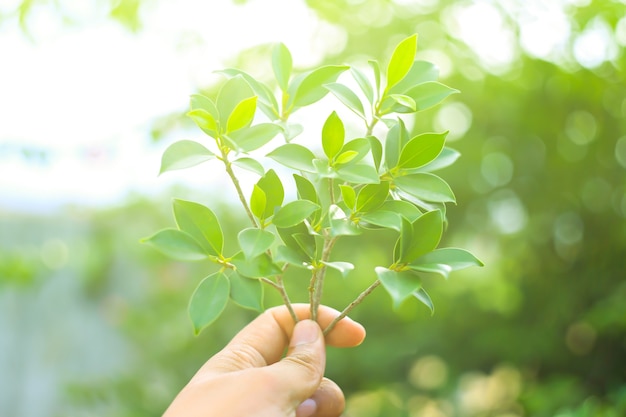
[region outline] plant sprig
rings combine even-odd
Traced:
[[[226,79],[215,99],[200,95],[192,95],[189,115],[203,132],[212,139],[208,144],[186,140],[175,142],[163,152],[160,173],[189,167],[212,160],[220,160],[251,223],[237,234],[238,249],[231,255],[224,254],[224,237],[217,217],[210,208],[194,202],[174,199],[176,227],[161,230],[143,241],[176,259],[190,261],[208,259],[219,266],[219,270],[203,279],[191,297],[189,312],[196,334],[220,317],[229,299],[242,307],[257,310],[263,310],[263,284],[278,291],[294,320],[298,321],[282,278],[287,268],[305,269],[311,273],[308,291],[312,319],[316,320],[328,268],[347,276],[355,267],[349,260],[333,260],[333,249],[339,239],[358,239],[364,229],[391,229],[399,234],[395,247],[388,249],[390,265],[375,267],[376,279],[351,302],[325,330],[329,331],[379,285],[386,289],[396,307],[412,296],[434,311],[434,306],[422,283],[422,274],[435,273],[447,278],[450,272],[472,266],[482,266],[482,262],[465,249],[438,247],[443,231],[446,203],[455,203],[455,197],[447,182],[432,172],[453,164],[460,154],[444,145],[447,132],[411,135],[399,114],[414,114],[434,106],[458,91],[438,82],[438,70],[432,63],[416,60],[417,34],[400,41],[392,54],[384,72],[377,61],[369,61],[371,77],[363,70],[345,65],[327,65],[294,75],[291,55],[285,44],[276,44],[271,55],[276,85],[274,89],[240,69],[220,70]],[[296,143],[303,127],[289,122],[293,113],[319,101],[330,93],[364,123],[364,136],[348,139],[343,121],[333,109],[319,131],[322,154],[316,154],[309,144]],[[292,178],[281,178],[273,168],[268,169],[251,155],[280,136],[285,139],[264,156],[293,171]],[[260,177],[247,197],[238,180],[236,169],[252,171]],[[297,199],[285,202],[284,182],[292,180],[296,183]],[[350,74],[358,87],[357,92],[337,81],[344,74]],[[388,129],[383,140],[373,134],[375,126],[382,121]],[[254,123],[262,113],[268,122]]]

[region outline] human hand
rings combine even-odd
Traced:
[[[359,345],[365,337],[365,330],[361,325],[348,318],[342,319],[324,339],[320,327],[325,328],[340,312],[321,305],[318,314],[318,324],[309,319],[309,305],[294,303],[293,307],[300,321],[295,325],[285,306],[270,308],[240,331],[224,349],[208,360],[179,394],[165,413],[164,417],[206,417],[210,416],[233,417],[338,417],[344,409],[345,401],[342,391],[333,381],[323,377],[325,366],[325,344],[338,347],[350,347]],[[288,346],[287,355],[281,360],[282,355]]]

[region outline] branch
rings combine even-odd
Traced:
[[[350,313],[352,309],[361,303],[365,297],[369,295],[373,290],[381,284],[380,280],[377,279],[341,312],[340,315],[335,318],[323,332],[324,335],[326,335],[331,331],[332,331],[336,324]]]

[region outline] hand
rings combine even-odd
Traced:
[[[292,318],[284,306],[269,309],[240,331],[224,349],[208,360],[179,394],[165,413],[165,417],[338,417],[344,409],[345,401],[342,391],[334,382],[323,377],[325,366],[325,341],[319,326],[325,327],[340,313],[328,307],[321,305],[318,314],[318,324],[309,319],[309,306],[305,304],[293,304],[294,310],[301,321],[294,325]],[[350,347],[359,345],[366,335],[362,325],[344,317],[326,337],[326,343],[338,347]],[[288,346],[287,355],[281,360],[283,353]]]

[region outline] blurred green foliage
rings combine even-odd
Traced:
[[[367,326],[368,337],[362,346],[349,351],[330,349],[327,374],[342,386],[348,397],[348,416],[577,416],[626,416],[626,83],[624,37],[626,12],[622,1],[606,0],[567,3],[564,7],[572,29],[562,51],[538,59],[520,47],[521,20],[516,7],[495,4],[513,38],[513,59],[502,67],[483,65],[478,52],[456,34],[451,18],[455,8],[475,4],[470,1],[315,0],[306,3],[323,19],[344,29],[347,43],[340,55],[327,58],[333,62],[384,56],[399,38],[418,31],[421,45],[448,67],[443,82],[461,90],[448,104],[429,110],[413,123],[415,131],[443,128],[466,131],[450,145],[462,153],[461,160],[442,174],[455,191],[459,205],[448,208],[450,226],[442,245],[468,247],[487,264],[485,268],[460,272],[444,285],[436,280],[429,284],[437,311],[433,317],[417,302],[404,304],[394,315],[388,295],[378,290],[352,316]],[[79,297],[95,309],[103,327],[123,334],[123,346],[110,371],[95,371],[87,378],[81,372],[58,369],[62,402],[51,403],[49,415],[158,416],[201,363],[253,317],[253,313],[228,308],[223,320],[195,339],[186,316],[186,303],[198,277],[207,276],[210,265],[174,263],[138,243],[138,239],[170,221],[170,214],[159,211],[168,204],[137,199],[118,209],[94,212],[72,207],[55,217],[37,218],[2,212],[0,227],[0,294],[6,305],[29,304],[27,294],[38,294],[64,275],[76,281],[77,289],[56,301],[60,309],[71,297]],[[610,28],[617,51],[612,58],[594,65],[583,65],[574,55],[577,37],[598,18]],[[352,273],[348,280],[328,279],[327,304],[342,306],[374,278]],[[134,22],[139,1],[116,3],[114,16],[131,13],[121,21]],[[359,249],[364,271],[380,262],[379,256],[365,245]],[[243,215],[224,207],[219,214],[233,231]],[[24,309],[3,307],[5,320],[39,320],[22,314]],[[191,190],[170,190],[168,196],[184,198]],[[297,298],[296,275],[286,277]],[[9,401],[0,415],[16,415]],[[19,11],[24,14],[36,1],[24,1]],[[216,196],[195,194],[193,200],[212,199]],[[281,302],[268,291],[268,305]],[[49,359],[53,362],[62,351],[54,350]],[[336,250],[352,250],[348,241]],[[82,348],[91,349],[94,343],[87,341]],[[65,346],[53,337],[47,342]],[[23,384],[24,395],[33,387]]]

